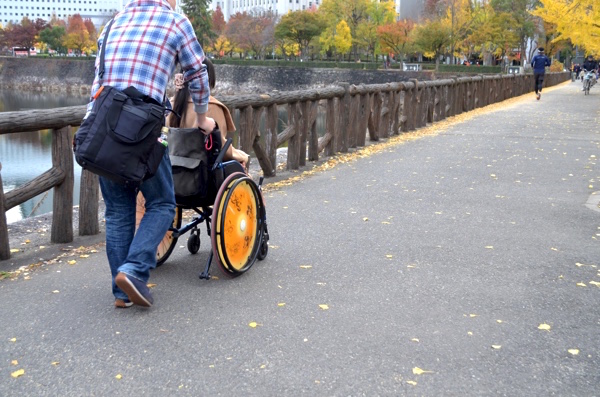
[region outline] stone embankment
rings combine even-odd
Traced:
[[[431,72],[402,72],[391,70],[381,70],[373,71],[367,70],[302,68],[216,65],[217,83],[216,95],[233,95],[309,89],[332,86],[342,82],[353,84],[379,84],[397,81],[406,81],[413,78],[426,81],[435,77]],[[30,58],[0,57],[0,89],[52,92],[73,94],[78,93],[84,95],[89,93],[94,74],[94,60]],[[173,88],[169,87],[169,95],[173,94]]]

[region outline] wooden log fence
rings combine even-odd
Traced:
[[[277,174],[277,149],[287,144],[286,170],[296,170],[306,165],[306,161],[316,162],[323,156],[330,156],[366,145],[366,137],[373,142],[416,129],[468,111],[533,91],[533,75],[486,75],[426,81],[416,80],[369,85],[352,85],[345,83],[327,88],[256,95],[243,95],[218,98],[233,112],[238,114],[239,145],[242,150],[253,153],[266,178]],[[54,189],[51,243],[68,243],[73,241],[73,200],[74,168],[71,144],[72,134],[71,127],[78,127],[86,111],[86,105],[63,108],[0,113],[0,134],[47,130],[52,130],[52,168],[24,185],[6,193],[0,190],[0,260],[10,259],[10,252],[6,216],[6,211],[50,189]],[[81,177],[79,204],[79,235],[91,235],[99,233],[99,192],[97,176],[83,170]],[[546,87],[570,80],[570,73],[547,73],[545,80]],[[325,132],[318,137],[316,122],[318,113],[325,114]],[[279,128],[279,109],[286,109],[287,124]],[[0,185],[2,166],[0,162]]]

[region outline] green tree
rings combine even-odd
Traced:
[[[535,35],[536,31],[536,25],[534,17],[531,13],[539,0],[491,0],[491,4],[497,14],[504,13],[509,15],[512,20],[511,26],[505,25],[518,39],[514,48],[510,49],[511,52],[517,51],[520,55],[518,60],[522,65],[525,58],[525,53],[527,41]]]
[[[301,11],[293,11],[282,16],[280,21],[275,27],[275,38],[279,40],[287,40],[296,43],[301,50],[303,58],[309,54],[308,48],[310,43],[313,38],[321,34],[325,27],[325,24],[318,13],[312,10],[303,10]]]
[[[40,32],[39,36],[39,40],[47,45],[49,49],[55,50],[60,53],[66,53],[66,47],[62,44],[66,34],[66,29],[62,26],[49,26]]]
[[[182,10],[191,22],[199,42],[202,46],[210,44],[218,35],[213,31],[212,22],[212,15],[208,8],[209,0],[185,0],[181,6]]]
[[[439,71],[439,59],[451,42],[451,26],[448,26],[443,20],[434,20],[432,21],[428,21],[423,24],[416,27],[413,31],[413,41],[417,49],[421,50],[426,56],[431,56],[435,58],[435,70]]]

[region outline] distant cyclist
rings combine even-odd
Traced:
[[[534,86],[536,98],[538,101],[541,97],[541,95],[545,73],[545,67],[551,65],[551,61],[544,53],[544,48],[540,47],[538,49],[538,54],[534,56],[531,62],[532,67],[534,72]]]
[[[589,72],[593,71],[594,73],[594,77],[591,82],[591,86],[590,87],[594,85],[596,81],[596,77],[598,66],[598,62],[594,60],[594,59],[592,55],[588,55],[587,59],[584,61],[582,69],[583,69],[582,78],[584,78],[588,71]],[[581,91],[585,91],[585,87],[583,87]]]

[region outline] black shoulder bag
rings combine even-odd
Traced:
[[[100,87],[95,97],[92,109],[84,118],[73,140],[73,147],[76,161],[83,169],[131,187],[139,187],[142,182],[155,174],[166,150],[166,146],[161,139],[161,129],[164,124],[165,107],[152,98],[139,92],[136,88],[131,86],[124,90],[102,85],[105,66],[104,61],[106,44],[112,23],[112,20],[106,28],[100,56],[99,73]]]

